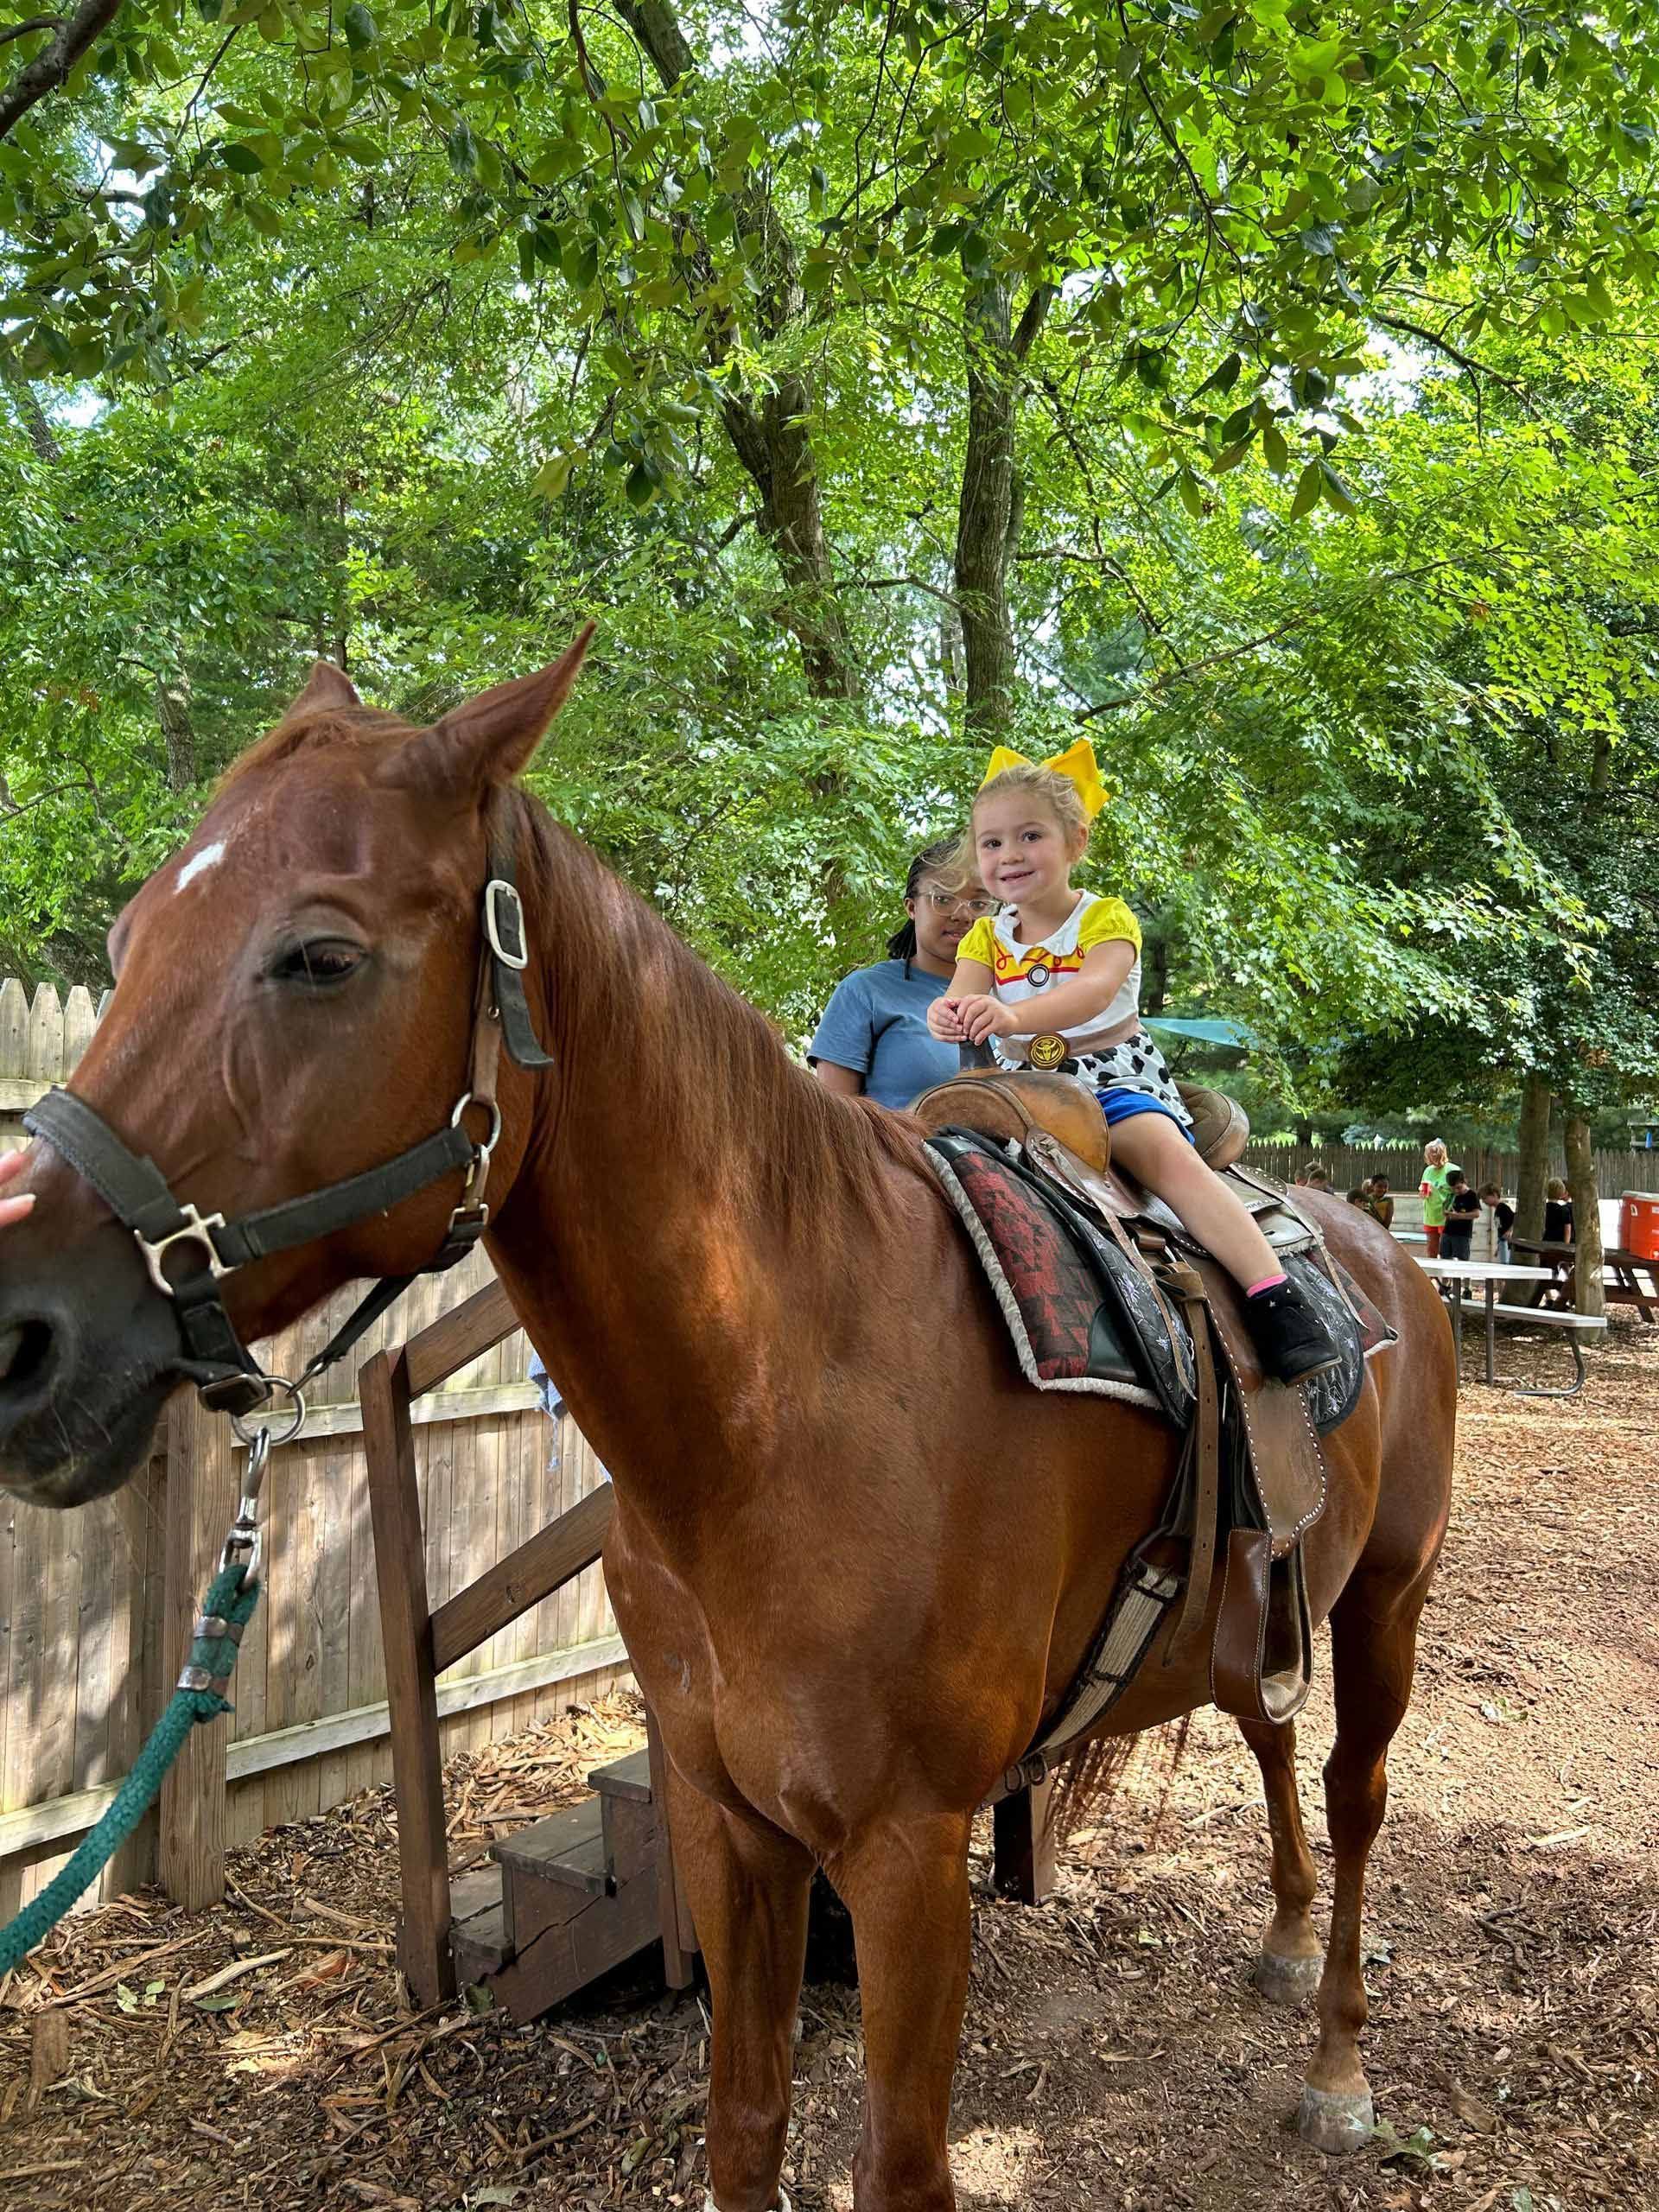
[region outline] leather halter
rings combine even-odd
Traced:
[[[468,1082],[445,1128],[380,1166],[304,1196],[228,1221],[176,1198],[152,1160],[131,1152],[84,1098],[54,1086],[23,1118],[26,1130],[48,1141],[90,1183],[136,1239],[151,1281],[175,1306],[185,1351],[176,1368],[196,1383],[204,1404],[240,1418],[269,1401],[276,1386],[289,1389],[302,1414],[301,1387],[340,1358],[420,1274],[446,1270],[471,1251],[491,1217],[485,1195],[493,1152],[502,1131],[495,1080],[502,1044],[519,1066],[539,1070],[553,1064],[537,1040],[521,982],[529,957],[510,837],[495,825],[490,833],[489,874],[480,901],[481,938]],[[222,1278],[258,1259],[319,1240],[389,1210],[406,1198],[463,1170],[467,1179],[441,1247],[422,1270],[379,1281],[294,1384],[266,1375],[240,1341],[219,1289]],[[489,1134],[479,1142],[462,1126],[471,1108],[488,1115]],[[165,1262],[175,1252],[188,1269],[169,1278]]]

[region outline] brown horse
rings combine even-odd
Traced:
[[[671,1811],[715,2001],[708,2150],[718,2212],[767,2212],[778,2203],[810,1880],[823,1866],[855,1923],[868,2084],[854,2182],[859,2212],[944,2212],[954,2203],[945,2131],[969,1961],[969,1834],[975,1811],[1068,1688],[1128,1550],[1154,1526],[1174,1468],[1171,1432],[1135,1407],[1027,1390],[981,1275],[903,1117],[825,1092],[790,1062],[776,1035],[581,844],[512,785],[574,677],[584,639],[550,670],[488,693],[424,731],[371,709],[324,664],[276,728],[233,767],[188,847],[142,888],[111,934],[119,984],[73,1088],[203,1213],[268,1206],[366,1168],[446,1124],[468,1068],[488,815],[511,823],[529,924],[528,1002],[552,1068],[502,1067],[489,1249],[525,1326],[617,1483],[606,1572],[614,1610],[671,1757]],[[1331,1446],[1331,1503],[1307,1543],[1309,1599],[1330,1624],[1338,1732],[1325,1773],[1336,1893],[1302,2131],[1327,2149],[1356,2142],[1371,2114],[1357,2041],[1367,2014],[1359,1946],[1364,1866],[1385,1808],[1385,1751],[1408,1705],[1417,1624],[1447,1517],[1455,1397],[1447,1320],[1425,1277],[1357,1210],[1313,1198],[1330,1244],[1400,1332]],[[181,1359],[176,1314],[108,1208],[50,1144],[36,1142],[23,1180],[39,1202],[0,1239],[0,1482],[19,1497],[67,1507],[117,1486],[137,1461]],[[348,1279],[420,1268],[442,1240],[460,1174],[369,1222],[241,1268],[225,1294],[245,1338],[279,1329]],[[1270,1995],[1306,1992],[1319,1972],[1290,1726],[1245,1729],[1267,1784],[1275,1904],[1259,1973]],[[1208,1701],[1201,1673],[1162,1666],[1156,1648],[1110,1729],[1140,1732]]]

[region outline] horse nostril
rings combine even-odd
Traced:
[[[24,1387],[37,1376],[47,1360],[52,1341],[50,1327],[42,1320],[28,1319],[0,1327],[0,1389]]]

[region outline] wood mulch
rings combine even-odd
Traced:
[[[1583,1399],[1566,1407],[1465,1388],[1457,1514],[1424,1630],[1416,1700],[1396,1744],[1367,1919],[1370,2073],[1382,2121],[1375,2142],[1344,2162],[1308,2151],[1290,2128],[1312,2017],[1264,2007],[1248,1981],[1265,1910],[1268,1853],[1255,1767],[1227,1724],[1204,1714],[1173,1777],[1153,1738],[1106,1815],[1065,1852],[1058,1895],[1035,1910],[995,1902],[978,1859],[973,1982],[953,2108],[953,2159],[963,2209],[1141,2208],[1572,2212],[1659,2204],[1659,1337],[1621,1321]],[[225,1905],[188,1917],[150,1892],[77,1917],[0,1990],[0,2196],[10,2212],[218,2212],[218,2207],[519,2207],[563,2212],[700,2205],[708,2018],[697,1994],[665,1998],[646,1960],[532,2028],[461,2005],[429,2015],[410,2010],[391,1958],[397,1881],[393,1803],[383,1789],[233,1854]],[[506,1826],[582,1794],[584,1774],[637,1741],[637,1706],[619,1696],[451,1765],[454,1861],[474,1859]],[[855,1991],[822,1976],[806,1989],[787,2179],[798,2212],[848,2212],[861,2076]],[[1316,1773],[1332,1726],[1323,1684],[1301,1725],[1305,1790],[1326,1872]],[[1561,1348],[1507,1345],[1507,1370],[1558,1376]]]

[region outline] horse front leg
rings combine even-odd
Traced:
[[[1362,1964],[1362,1918],[1368,1857],[1387,1808],[1387,1750],[1408,1709],[1414,1672],[1417,1626],[1433,1569],[1426,1568],[1405,1587],[1360,1573],[1346,1586],[1332,1613],[1332,1674],[1338,1731],[1325,1770],[1327,1821],[1336,1871],[1331,1936],[1319,1993],[1320,2038],[1307,2072],[1298,2115],[1302,2139],[1328,2153],[1352,2151],[1368,2139],[1375,2123],[1374,2105],[1360,2056],[1359,2039],[1369,2016]]]
[[[866,2085],[862,2126],[853,2167],[855,2212],[955,2212],[946,2139],[951,2088],[969,1979],[970,1913],[967,1859],[971,1814],[948,1814],[907,1821],[884,1821],[825,1866],[853,1920],[865,2043]]]
[[[711,2068],[706,2136],[711,2188],[707,2202],[713,2212],[772,2212],[785,2202],[779,2185],[790,2108],[794,2031],[804,1961],[813,1858],[802,1845],[757,1818],[729,1812],[696,1790],[670,1767],[669,1799],[676,1862],[689,1898],[713,1997]]]
[[[1267,2002],[1287,2005],[1299,2002],[1318,1987],[1323,1952],[1309,1911],[1316,1892],[1316,1872],[1306,1838],[1296,1775],[1294,1722],[1278,1725],[1240,1719],[1240,1731],[1255,1757],[1262,1777],[1272,1851],[1271,1883],[1276,1909],[1265,1935],[1253,1977],[1257,1991]]]

